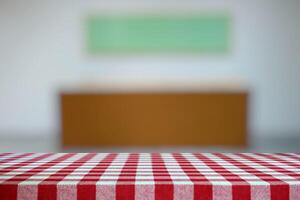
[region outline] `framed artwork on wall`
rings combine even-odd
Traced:
[[[196,15],[145,15],[127,15],[123,16],[117,15],[92,15],[87,18],[86,23],[86,45],[87,49],[90,54],[114,53],[224,53],[228,52],[230,45],[231,19],[228,14],[211,15],[207,14],[198,14]]]

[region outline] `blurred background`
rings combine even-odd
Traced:
[[[299,152],[300,144],[300,11],[300,0],[189,0],[181,1],[163,0],[114,0],[108,1],[84,0],[0,0],[0,152],[37,152],[86,151],[112,152],[121,151],[220,151],[225,152],[244,151],[282,152],[286,151]]]

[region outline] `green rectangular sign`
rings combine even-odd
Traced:
[[[224,53],[229,49],[230,33],[230,19],[228,15],[202,15],[180,16],[99,16],[90,16],[87,21],[87,47],[89,52],[93,54],[104,53],[142,53],[146,52],[154,53],[158,52],[161,53],[176,52],[183,53],[187,52],[212,53]]]

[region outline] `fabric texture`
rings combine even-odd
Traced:
[[[152,200],[225,200],[238,199],[273,200],[300,199],[300,153],[279,153],[275,154],[263,153],[0,153],[0,199],[10,200],[21,199],[56,199],[60,200],[77,199],[121,200],[125,199]]]

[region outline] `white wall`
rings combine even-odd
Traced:
[[[159,0],[112,0],[108,1],[90,0],[85,1],[73,0],[1,0],[0,5],[0,133],[48,134],[55,133],[59,130],[57,95],[60,87],[65,84],[79,81],[83,82],[88,80],[125,82],[134,81],[162,82],[167,80],[172,81],[194,81],[211,78],[215,79],[219,78],[238,77],[244,79],[249,83],[251,90],[251,106],[250,127],[254,133],[294,133],[300,130],[300,45],[299,14],[300,4],[298,0],[187,0],[183,1]],[[92,12],[131,12],[132,10],[136,12],[186,11],[217,10],[227,11],[232,14],[234,22],[232,51],[227,56],[144,56],[92,57],[86,54],[83,48],[83,21],[85,16]]]

